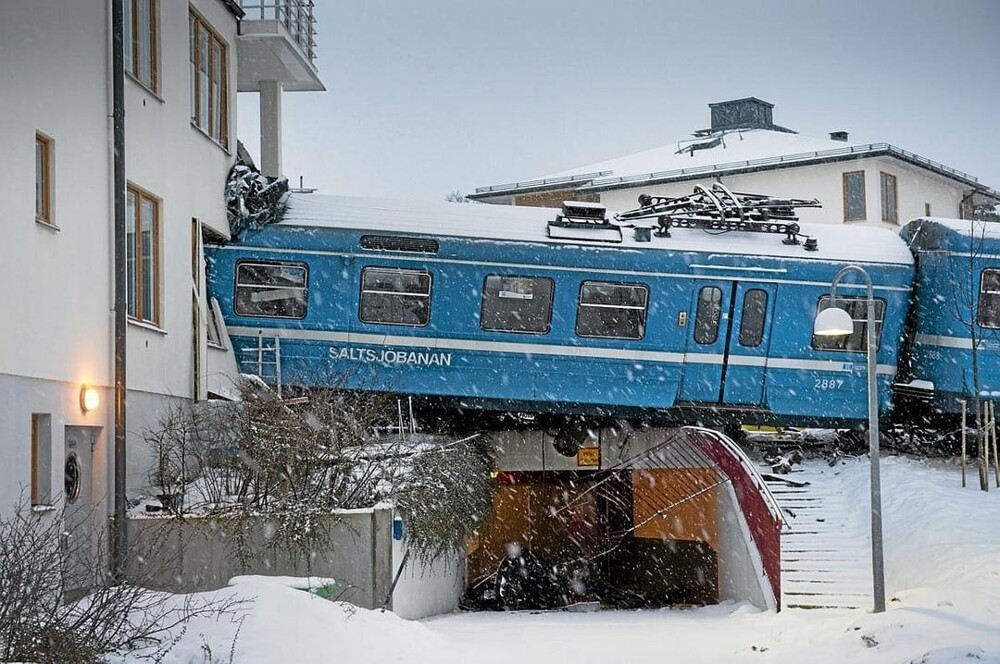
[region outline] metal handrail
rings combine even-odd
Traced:
[[[477,194],[525,188],[558,184],[567,184],[579,181],[587,181],[602,177],[611,174],[613,171],[600,171],[596,172],[576,175],[559,177],[547,178],[511,183],[480,187],[476,188],[475,193]]]
[[[245,20],[275,20],[283,25],[312,63],[314,64],[316,43],[315,38],[316,32],[315,27],[314,0],[240,0],[240,6],[245,11]]]

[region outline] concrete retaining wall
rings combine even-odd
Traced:
[[[404,543],[392,540],[393,513],[387,508],[351,510],[331,515],[323,528],[327,531],[323,541],[317,543],[310,557],[290,555],[283,549],[268,546],[277,525],[266,517],[250,517],[246,523],[245,545],[256,554],[245,566],[234,553],[233,523],[224,524],[217,518],[200,517],[170,518],[135,518],[128,521],[130,549],[128,573],[133,581],[146,587],[177,593],[200,592],[224,587],[233,576],[246,574],[331,577],[337,580],[339,599],[364,608],[381,608],[405,553]],[[404,618],[417,619],[456,610],[464,587],[464,555],[457,552],[425,565],[412,553],[401,574],[388,608]]]
[[[187,517],[183,519],[153,518],[129,519],[128,526],[130,553],[128,575],[136,582],[150,588],[180,593],[205,591],[224,587],[231,577],[243,574],[332,577],[337,580],[340,599],[365,608],[376,608],[382,605],[395,571],[392,567],[391,513],[389,509],[349,511],[332,515],[323,527],[328,531],[309,556],[288,554],[283,548],[269,547],[276,525],[266,517],[249,517],[246,523],[245,543],[254,556],[245,566],[233,552],[233,524],[224,524],[214,517]]]

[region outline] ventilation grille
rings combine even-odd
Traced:
[[[431,239],[400,236],[364,235],[360,241],[360,246],[365,249],[409,252],[420,253],[437,253],[439,249],[437,240]]]

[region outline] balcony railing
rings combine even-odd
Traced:
[[[245,20],[273,20],[282,24],[309,59],[315,67],[315,37],[316,33],[315,26],[314,4],[313,0],[240,0],[240,5],[245,13]]]

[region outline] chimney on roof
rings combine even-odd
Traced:
[[[848,142],[848,132],[844,131],[835,131],[829,133],[830,140],[835,141],[844,142]]]
[[[738,129],[777,129],[773,123],[772,110],[774,105],[754,97],[739,99],[709,104],[711,115],[711,132]]]

